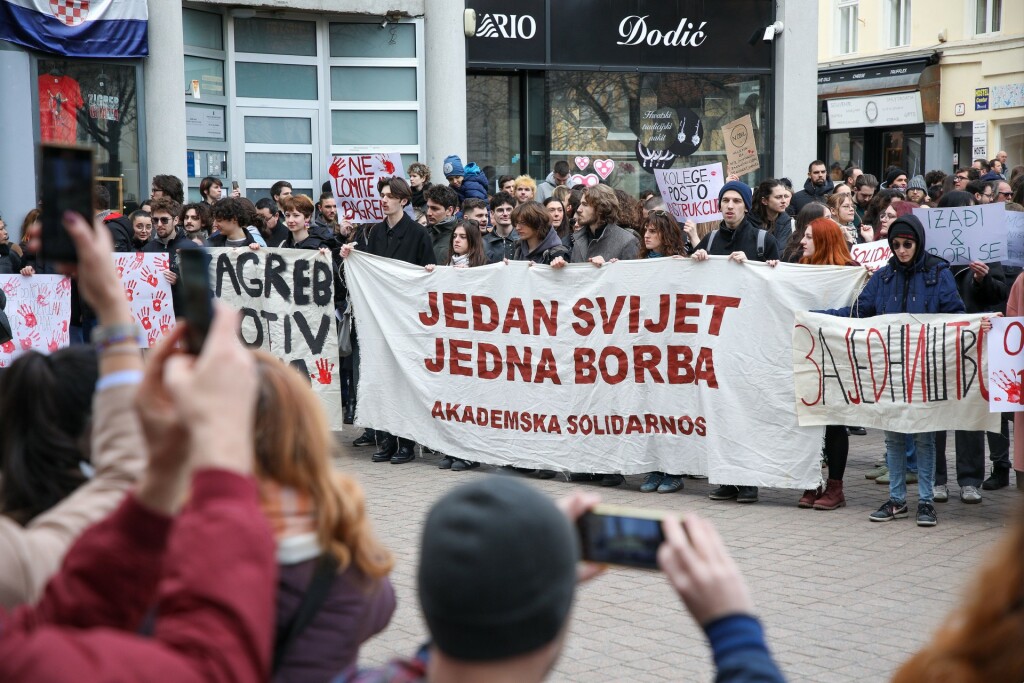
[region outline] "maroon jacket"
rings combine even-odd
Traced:
[[[196,472],[189,503],[176,520],[151,512],[130,495],[114,513],[85,532],[67,554],[62,570],[52,579],[38,605],[0,613],[0,680],[7,682],[93,681],[129,681],[178,683],[267,680],[268,676],[277,570],[273,537],[260,508],[255,481],[221,469]],[[155,603],[159,614],[152,639],[135,635],[148,608]]]

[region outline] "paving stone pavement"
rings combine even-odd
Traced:
[[[709,501],[709,482],[687,479],[683,492],[664,495],[638,493],[641,476],[628,476],[626,484],[613,488],[522,478],[525,482],[557,498],[581,487],[600,492],[605,502],[701,514],[714,522],[747,579],[774,656],[789,680],[885,682],[902,662],[923,643],[957,603],[974,571],[1024,500],[1011,475],[1010,488],[985,493],[982,505],[962,505],[955,482],[950,484],[950,503],[936,505],[939,525],[929,529],[915,526],[916,484],[910,487],[911,518],[882,524],[869,522],[867,516],[887,499],[887,488],[863,477],[885,450],[881,432],[869,430],[867,436],[852,436],[845,492],[848,506],[832,512],[797,509],[798,491],[761,488],[759,504]],[[578,590],[567,645],[549,681],[712,681],[715,675],[704,638],[660,572],[613,568]],[[499,472],[488,466],[460,473],[436,469],[439,456],[428,454],[404,466],[370,463],[371,448],[354,448],[349,444],[361,432],[351,427],[338,436],[341,447],[336,467],[355,476],[365,487],[368,513],[378,534],[398,558],[392,577],[399,605],[388,628],[362,647],[361,666],[377,665],[393,657],[410,655],[427,639],[414,588],[419,540],[424,516],[433,502],[458,483]],[[951,438],[948,471],[956,476]]]

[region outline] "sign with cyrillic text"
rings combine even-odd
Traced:
[[[311,385],[324,407],[332,430],[342,430],[342,415],[337,335],[334,320],[333,274],[331,256],[308,250],[262,248],[258,250],[219,248],[209,250],[211,257],[210,274],[214,295],[241,313],[241,338],[248,347],[267,351],[295,368]]]
[[[850,249],[851,256],[854,260],[863,265],[867,268],[869,272],[873,272],[887,264],[892,255],[890,246],[886,238],[872,242],[860,244],[854,244]]]
[[[719,207],[719,193],[724,184],[724,177],[721,162],[707,165],[687,168],[655,169],[654,174],[663,200],[674,217],[680,223],[690,220],[698,223],[721,220],[722,216]]]
[[[953,429],[999,431],[999,417],[989,412],[989,391],[984,336],[979,329],[983,314],[886,315],[860,319],[803,312],[797,314],[792,341],[797,416],[801,425],[853,424],[897,432],[912,433]]]
[[[140,346],[150,349],[172,330],[175,324],[175,315],[171,293],[171,286],[164,272],[169,272],[169,256],[165,253],[136,253],[114,253],[115,268],[142,335]]]
[[[370,153],[366,154],[334,156],[328,169],[332,191],[335,197],[340,217],[346,220],[357,223],[370,223],[379,222],[385,219],[377,185],[379,179],[391,177],[405,177],[400,153]]]
[[[990,410],[997,413],[1004,412],[1024,412],[1024,395],[1021,390],[1024,383],[1024,317],[996,317],[992,319],[993,328],[986,336],[987,342],[990,400]]]
[[[915,208],[912,213],[921,220],[926,232],[926,250],[945,259],[954,265],[965,265],[973,261],[990,262],[1003,261],[1007,256],[1007,227],[1005,206],[1001,203],[974,206],[941,208]]]
[[[706,474],[713,483],[806,489],[819,483],[822,429],[798,427],[792,397],[791,334],[794,311],[851,304],[868,274],[863,269],[739,263],[715,256],[705,262],[669,258],[620,261],[598,269],[589,264],[570,264],[561,270],[515,262],[465,269],[438,267],[432,272],[398,261],[354,251],[345,264],[360,341],[360,385],[356,422],[415,440],[445,454],[481,462],[578,472]]]
[[[15,358],[27,351],[32,350],[47,354],[69,345],[70,294],[71,282],[68,278],[56,275],[0,275],[0,286],[6,295],[5,311],[13,331],[13,339],[0,346],[0,367],[8,367]]]

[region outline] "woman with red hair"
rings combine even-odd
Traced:
[[[798,507],[822,510],[833,510],[846,505],[843,490],[843,481],[849,450],[849,438],[846,426],[828,425],[825,429],[825,457],[828,467],[828,478],[824,489],[806,490],[798,503]],[[818,218],[809,223],[800,244],[803,249],[801,263],[811,265],[836,266],[860,266],[851,258],[845,232],[837,223],[828,218]]]

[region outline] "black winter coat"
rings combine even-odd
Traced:
[[[421,266],[437,263],[430,236],[426,229],[404,212],[401,220],[391,229],[386,220],[371,227],[365,234],[365,241],[357,243],[357,247],[369,253],[394,259]]]

